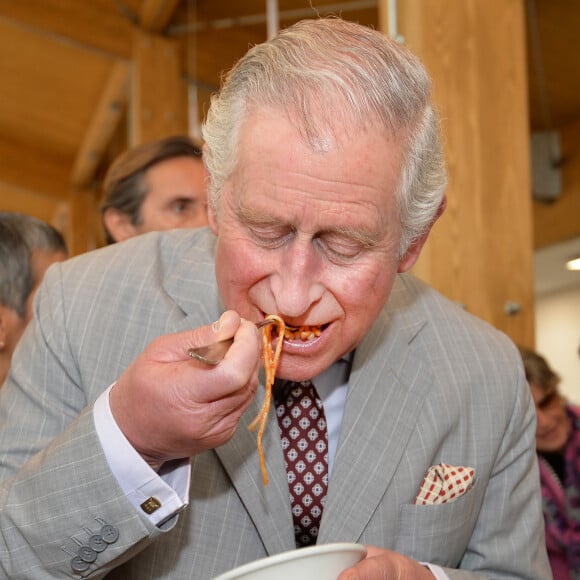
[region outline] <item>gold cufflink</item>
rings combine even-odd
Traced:
[[[143,502],[140,506],[143,511],[149,515],[151,514],[161,507],[161,502],[157,498],[153,497],[149,497],[148,499]]]

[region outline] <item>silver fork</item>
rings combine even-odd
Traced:
[[[188,355],[192,358],[196,359],[208,365],[216,365],[223,359],[233,342],[233,338],[215,342],[205,346],[192,348],[188,350]],[[265,319],[255,325],[259,329],[271,324],[275,324],[276,321],[272,319]]]

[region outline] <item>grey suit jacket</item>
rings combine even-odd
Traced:
[[[246,428],[262,402],[259,395],[244,416],[234,438],[224,446],[193,458],[189,507],[159,528],[153,526],[129,504],[110,470],[99,443],[93,422],[92,404],[150,341],[160,334],[185,330],[216,320],[223,309],[215,284],[212,233],[205,229],[148,235],[81,256],[51,268],[37,297],[34,323],[29,326],[15,355],[10,376],[0,396],[0,577],[33,579],[99,577],[131,579],[207,579],[243,563],[295,548],[283,458],[273,414],[264,435],[270,484],[262,485],[254,435]],[[388,547],[420,560],[443,565],[450,577],[549,578],[534,443],[534,408],[514,347],[506,337],[468,314],[409,275],[398,278],[390,299],[355,355],[341,431],[318,543],[349,541]],[[414,506],[413,501],[427,468],[440,462],[475,468],[475,486],[456,502],[435,506]],[[72,572],[71,558],[104,524],[112,524],[120,534],[81,575]]]

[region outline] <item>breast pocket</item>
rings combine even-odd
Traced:
[[[405,504],[401,508],[399,522],[399,533],[397,539],[397,550],[417,560],[450,567],[457,567],[465,551],[475,525],[479,509],[477,487],[476,483],[471,489],[458,499],[450,503],[421,506]]]

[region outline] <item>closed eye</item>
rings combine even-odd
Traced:
[[[329,234],[323,234],[316,237],[316,242],[330,261],[337,263],[346,263],[354,261],[365,251],[366,245],[355,239],[341,235]]]
[[[265,248],[274,249],[280,247],[285,244],[288,239],[295,233],[292,228],[276,226],[253,226],[248,228],[251,236],[255,243],[260,246]]]

